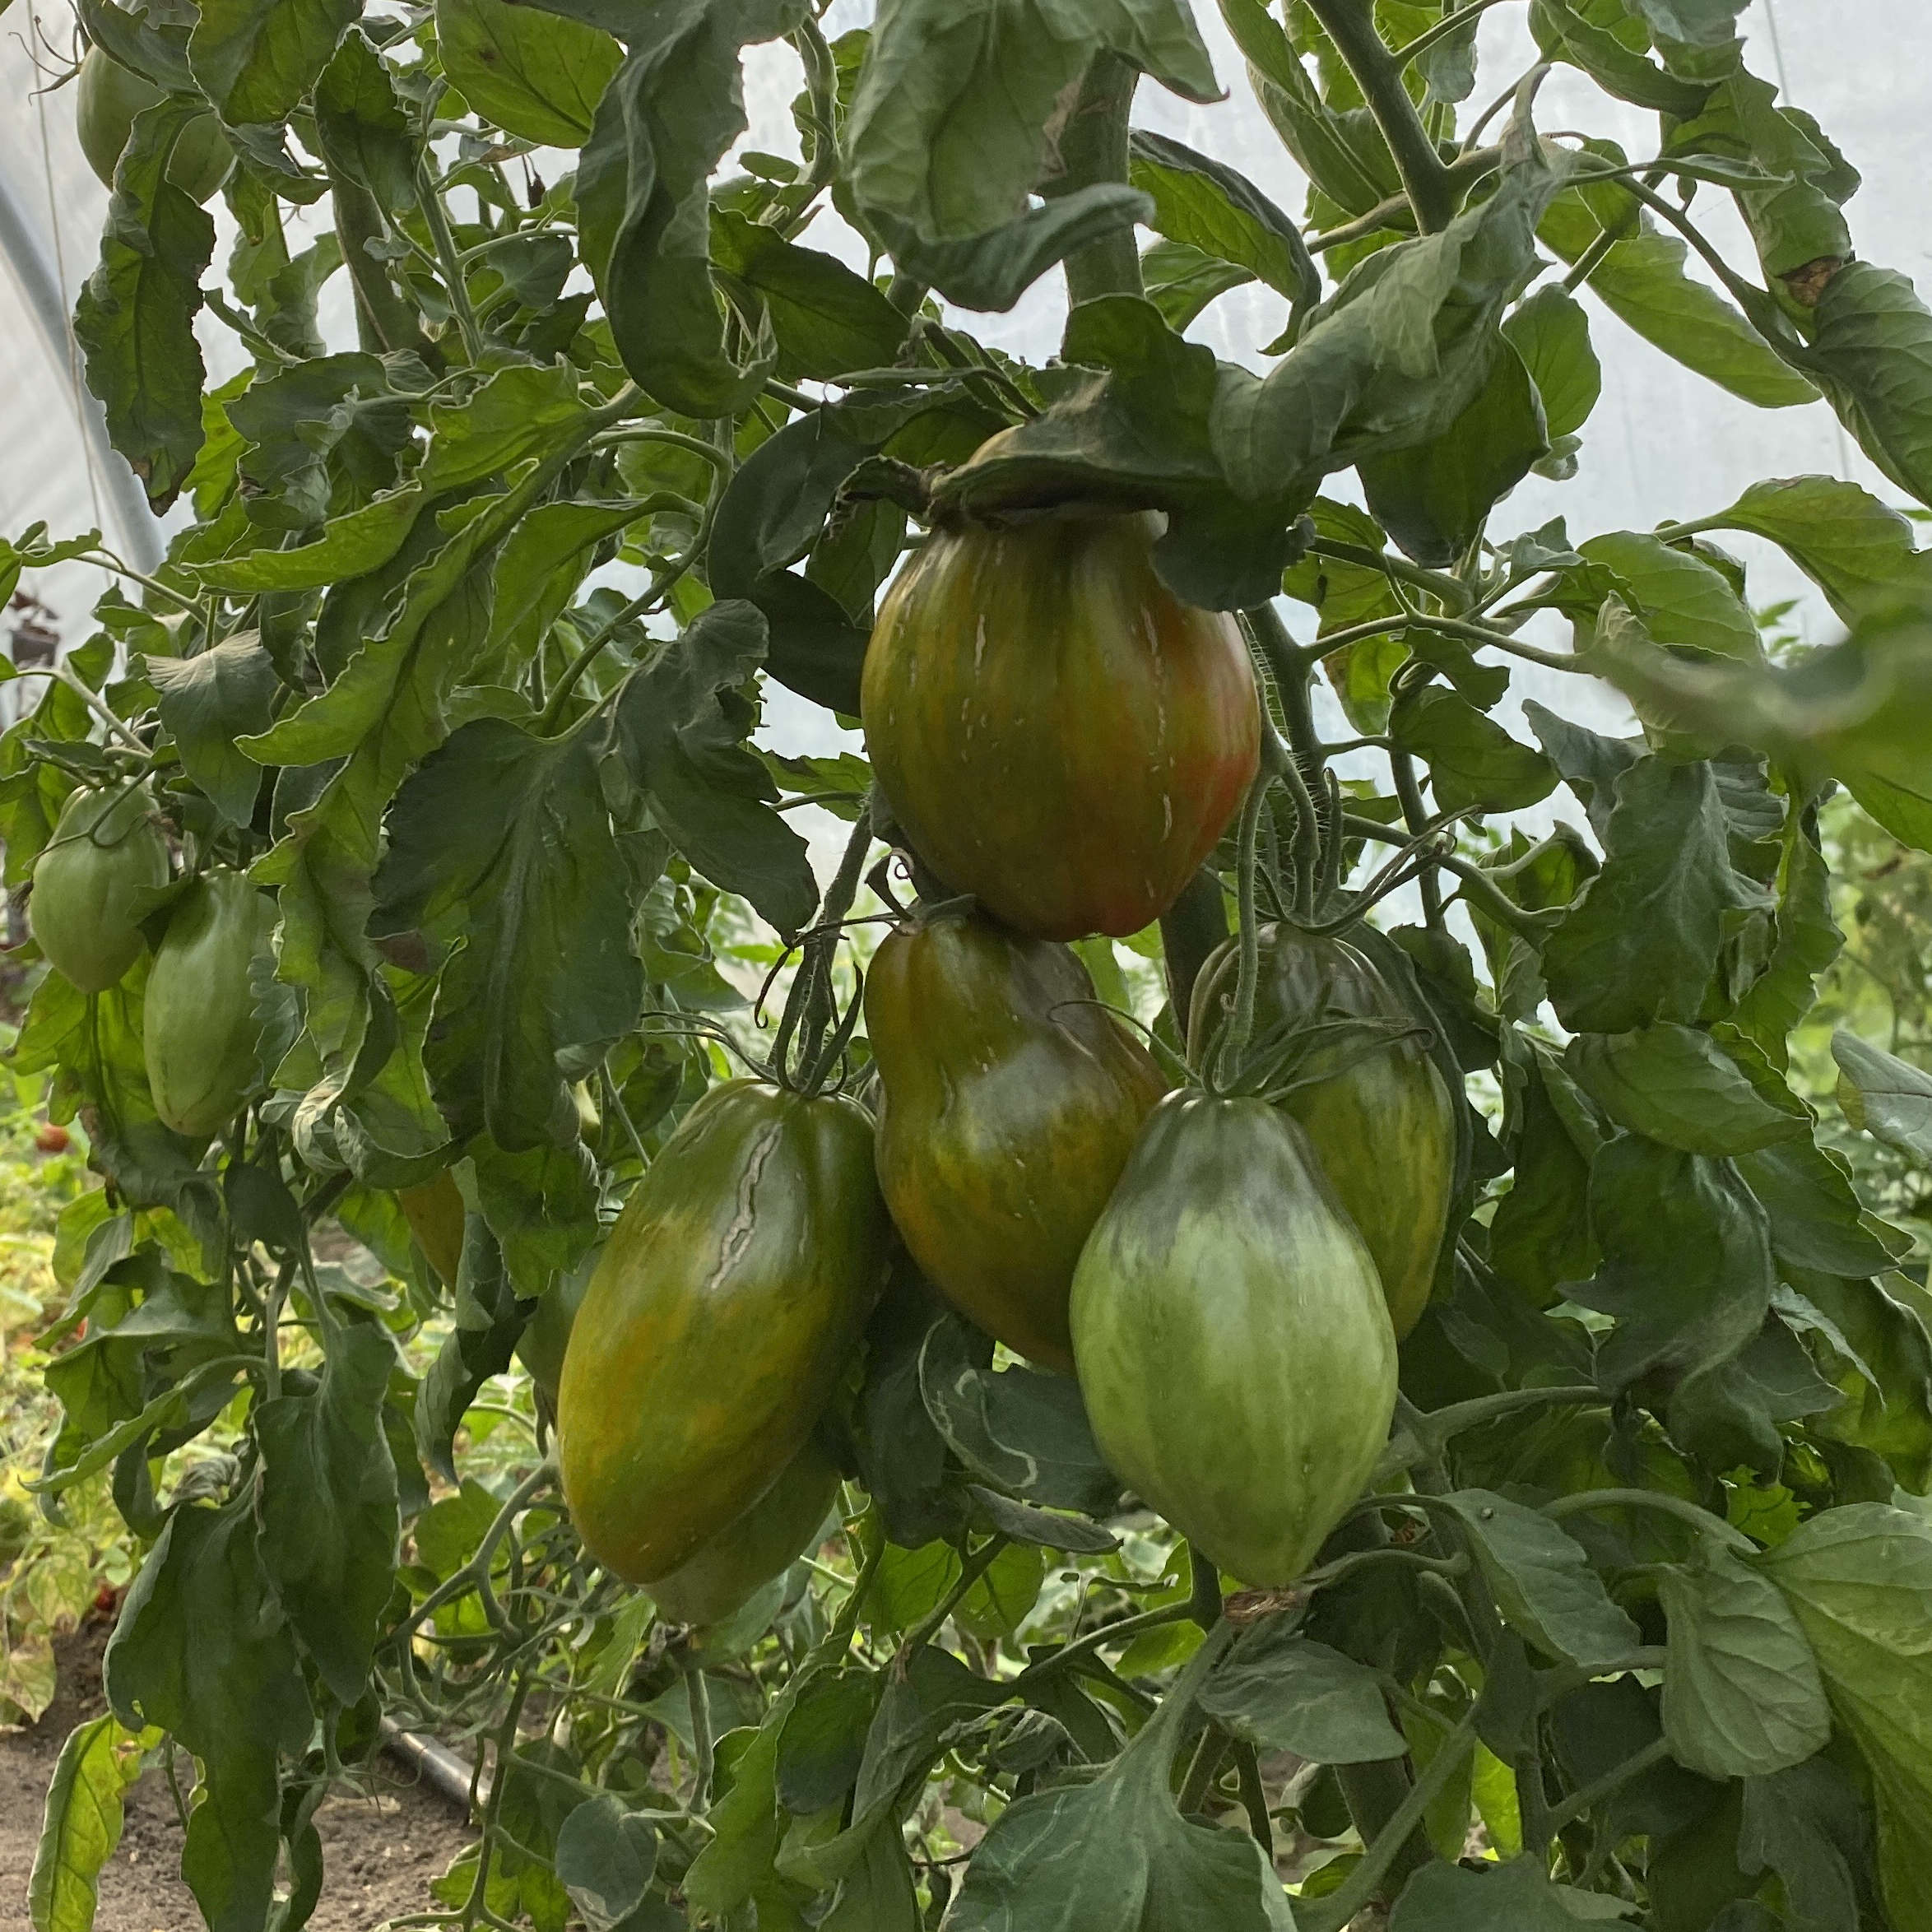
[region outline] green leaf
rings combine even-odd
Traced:
[[[313,103],[321,151],[330,169],[367,189],[381,208],[394,212],[413,207],[416,197],[416,151],[410,122],[401,105],[388,68],[377,50],[359,27],[348,30],[315,85]]]
[[[573,1808],[557,1832],[555,1856],[555,1873],[591,1932],[615,1932],[643,1902],[657,1865],[657,1843],[655,1830],[646,1817],[626,1809],[617,1797],[606,1791]]]
[[[1486,1490],[1465,1488],[1444,1498],[1465,1526],[1476,1561],[1507,1623],[1547,1657],[1578,1664],[1605,1663],[1628,1654],[1641,1641],[1635,1624],[1610,1599],[1580,1544],[1557,1524],[1537,1511]]]
[[[255,1424],[263,1465],[259,1505],[262,1559],[290,1619],[332,1696],[348,1707],[365,1694],[382,1613],[393,1590],[399,1524],[396,1470],[383,1425],[383,1405],[397,1353],[386,1329],[356,1321],[339,1326],[324,1336],[326,1363],[313,1393],[281,1395],[258,1409]]]
[[[110,1713],[81,1722],[63,1742],[46,1795],[44,1817],[28,1888],[28,1915],[34,1932],[92,1932],[98,1906],[99,1876],[117,1849],[123,1826],[123,1792],[139,1774],[142,1756],[137,1743]]]
[[[1669,1623],[1669,1650],[1663,1687],[1664,1730],[1673,1757],[1687,1768],[1713,1779],[1764,1776],[1802,1762],[1825,1746],[1831,1735],[1831,1715],[1812,1648],[1785,1597],[1768,1578],[1714,1538],[1705,1537],[1688,1563],[1668,1567],[1659,1581],[1659,1595]]]
[[[546,740],[502,719],[483,718],[461,728],[406,781],[397,797],[388,850],[376,879],[375,936],[432,929],[449,942],[424,1057],[439,1106],[460,1141],[484,1131],[511,1153],[578,1137],[569,1084],[635,1024],[643,996],[643,973],[629,939],[634,897],[601,781],[603,734],[587,728]]]
[[[957,1932],[1113,1932],[1123,1927],[1212,1925],[1222,1932],[1292,1932],[1293,1919],[1282,1886],[1257,1843],[1245,1832],[1217,1831],[1182,1817],[1170,1789],[1170,1767],[1196,1683],[1214,1653],[1205,1649],[1177,1688],[1112,1765],[1094,1783],[1035,1793],[1010,1805],[976,1848],[947,1918]]]
[[[952,1614],[954,1621],[962,1628],[985,1642],[1013,1635],[1033,1609],[1044,1580],[1047,1558],[1041,1547],[1033,1543],[1010,1543],[1001,1549],[986,1570],[968,1589]]]
[[[1619,319],[1664,353],[1729,392],[1762,408],[1789,407],[1818,400],[1819,391],[1779,355],[1740,311],[1707,283],[1686,273],[1689,244],[1674,235],[1650,232],[1646,217],[1627,235],[1614,241],[1590,275],[1586,286]],[[1599,228],[1579,197],[1564,197],[1545,216],[1540,235],[1565,262],[1577,262],[1597,237]]]
[[[983,1519],[985,1526],[1015,1542],[1069,1553],[1104,1553],[1120,1548],[1118,1539],[1098,1526],[1079,1516],[1056,1513],[1025,1505],[978,1484],[967,1484],[964,1491],[973,1500],[976,1517]]]
[[[258,634],[243,632],[191,658],[167,658],[150,655],[141,660],[143,672],[156,690],[163,727],[175,742],[183,769],[231,825],[244,827],[251,821],[261,787],[263,768],[240,750],[235,740],[267,729],[280,681]]]
[[[1405,690],[1392,708],[1388,730],[1398,744],[1427,761],[1436,803],[1445,812],[1474,808],[1485,812],[1513,810],[1541,801],[1554,789],[1558,776],[1544,754],[1512,738],[1503,728],[1458,695],[1437,684],[1417,684]]]
[[[676,642],[629,680],[617,703],[614,722],[633,781],[650,795],[654,817],[689,862],[713,884],[745,897],[769,922],[787,936],[801,931],[819,900],[804,839],[769,806],[778,791],[761,762],[744,744],[755,721],[754,709],[741,691],[764,657],[768,629],[761,611],[747,601],[733,600],[712,604]]]
[[[230,127],[264,123],[278,128],[303,101],[333,53],[341,33],[360,15],[359,0],[207,0],[200,7],[188,44],[188,59],[194,79]]]
[[[1191,246],[1210,257],[1238,267],[1300,306],[1320,299],[1321,279],[1298,227],[1289,217],[1240,172],[1167,136],[1138,128],[1131,135],[1129,179],[1132,185],[1149,195],[1154,205],[1151,227],[1171,243]]]
[[[1660,39],[1672,39],[1693,46],[1725,49],[1735,40],[1737,17],[1746,11],[1749,0],[1630,0],[1634,7],[1649,24]]]
[[[1905,275],[1855,260],[1844,265],[1827,281],[1813,312],[1814,334],[1802,351],[1787,351],[1790,359],[1817,382],[1871,461],[1910,495],[1925,503],[1932,490],[1932,317]]]
[[[224,1509],[178,1506],[129,1591],[102,1665],[109,1704],[130,1730],[152,1724],[169,1732],[202,1763],[202,1800],[191,1813],[181,1868],[211,1932],[248,1932],[260,1927],[270,1906],[281,1836],[276,1752],[306,1749],[313,1721],[292,1637],[262,1568],[250,1495],[246,1491]]]
[[[1795,1094],[1781,1104],[1766,1098],[1707,1031],[1667,1022],[1660,1022],[1632,1032],[1614,1035],[1581,1034],[1571,1040],[1563,1056],[1567,1070],[1613,1120],[1669,1147],[1693,1154],[1721,1155],[1746,1153],[1809,1135],[1810,1115]]]
[[[1607,566],[1616,576],[1627,601],[1644,620],[1647,631],[1658,644],[1688,648],[1720,657],[1757,662],[1762,653],[1757,626],[1739,595],[1721,571],[1702,558],[1643,532],[1612,532],[1587,540],[1578,549],[1586,560]]]
[[[1529,26],[1546,58],[1563,61],[1581,70],[1615,97],[1679,119],[1696,115],[1703,106],[1710,89],[1672,75],[1646,58],[1640,41],[1633,48],[1611,27],[1597,24],[1591,16],[1600,11],[1569,0],[1531,0]]]
[[[1932,1311],[1922,1288],[1906,1276],[1888,1273],[1881,1279],[1807,1276],[1784,1313],[1796,1324],[1812,1319],[1814,1332],[1822,1332],[1845,1404],[1809,1424],[1814,1433],[1869,1450],[1887,1461],[1900,1485],[1919,1495],[1932,1486],[1932,1337],[1928,1336],[1926,1317]]]
[[[1643,1375],[1662,1370],[1689,1384],[1739,1355],[1762,1329],[1774,1279],[1766,1217],[1730,1163],[1671,1151],[1634,1134],[1609,1142],[1595,1158],[1591,1183],[1591,1222],[1605,1256],[1595,1278],[1571,1289],[1572,1298],[1618,1317],[1617,1331],[1600,1349],[1596,1375],[1605,1389],[1619,1390]]]
[[[1154,303],[1171,329],[1182,333],[1206,306],[1224,292],[1255,280],[1251,272],[1189,244],[1163,239],[1152,245],[1141,257],[1141,268],[1146,297]]]
[[[897,357],[910,323],[874,284],[831,256],[787,242],[776,230],[728,209],[713,208],[711,216],[711,244],[714,265],[765,303],[786,371],[827,379],[846,372],[890,365]]]
[[[501,0],[437,0],[435,17],[437,54],[447,78],[481,117],[513,134],[541,145],[566,148],[579,147],[590,132],[597,104],[623,58],[622,49],[609,35],[581,22]]]
[[[634,501],[611,502],[573,500],[538,505],[515,526],[499,554],[495,566],[490,633],[485,656],[488,662],[510,673],[536,653],[584,577],[591,561],[585,553],[636,521],[640,507]]]
[[[1738,1846],[1739,1865],[1748,1874],[1775,1872],[1783,1882],[1789,1923],[1818,1928],[1819,1932],[1858,1932],[1860,1897],[1871,1892],[1870,1818],[1860,1795],[1843,1767],[1823,1757],[1774,1775],[1746,1781]]]
[[[1390,1921],[1391,1932],[1574,1932],[1579,1924],[1604,1925],[1623,1918],[1635,1908],[1615,1896],[1553,1883],[1535,1859],[1526,1856],[1473,1871],[1437,1862],[1418,1873],[1403,1889]]]
[[[1833,1033],[1831,1049],[1840,1073],[1838,1099],[1849,1122],[1915,1161],[1932,1162],[1932,1075],[1841,1028]]]
[[[1763,973],[1750,984],[1732,1010],[1728,1023],[1754,1042],[1772,1066],[1781,1071],[1788,1063],[1788,1038],[1815,1004],[1815,981],[1835,960],[1845,941],[1832,913],[1830,869],[1821,851],[1812,815],[1795,809],[1788,815],[1772,950]]]
[[[461,1266],[455,1288],[455,1320],[418,1389],[413,1414],[414,1437],[420,1460],[448,1483],[457,1480],[452,1442],[463,1416],[486,1381],[508,1368],[530,1312],[504,1264],[504,1247],[485,1215],[471,1211],[467,1218]],[[537,1293],[549,1284],[540,1279]]]
[[[1629,1032],[1659,1019],[1688,1021],[1697,1018],[1732,916],[1769,904],[1767,896],[1730,863],[1729,825],[1711,769],[1707,764],[1679,764],[1656,757],[1641,759],[1616,780],[1603,870],[1545,941],[1542,962],[1557,1013],[1572,1031]]]
[[[1867,1276],[1888,1270],[1905,1239],[1864,1213],[1843,1162],[1806,1136],[1800,1136],[1758,1153],[1740,1155],[1735,1163],[1767,1212],[1774,1252],[1784,1267],[1833,1275]]]
[[[74,337],[85,356],[87,387],[103,405],[110,440],[141,480],[151,506],[158,515],[168,509],[188,480],[204,438],[202,402],[205,369],[193,325],[203,302],[199,283],[212,258],[215,233],[212,220],[166,173],[176,142],[199,104],[171,96],[137,114],[118,167],[98,263],[81,290],[73,319]]]
[[[899,0],[875,22],[846,127],[845,145],[852,193],[863,211],[926,243],[954,242],[1001,229],[1039,183],[1047,158],[1047,128],[1066,91],[1080,79],[1097,51],[1109,50],[1187,99],[1206,101],[1220,96],[1209,58],[1187,7],[1175,0]]]
[[[925,1337],[919,1363],[920,1389],[931,1419],[954,1453],[981,1479],[1038,1507],[1103,1514],[1118,1505],[1120,1488],[1093,1439],[1076,1384],[1070,1378],[1016,1366],[995,1372],[978,1360],[963,1320],[956,1317],[936,1323]]]
[[[575,175],[583,259],[595,279],[620,355],[634,379],[663,406],[704,419],[739,411],[763,384],[769,360],[758,353],[741,369],[730,354],[710,265],[709,174],[746,126],[739,61],[744,44],[772,39],[795,26],[804,0],[722,0],[653,9],[629,37],[629,53],[603,93]]]
[[[1932,587],[1932,552],[1918,550],[1911,522],[1859,485],[1832,476],[1804,476],[1756,483],[1726,509],[1699,522],[1712,527],[1749,532],[1776,542],[1823,592],[1836,614],[1849,623],[1876,602],[1922,599]]]
[[[1493,508],[1551,448],[1536,385],[1513,342],[1505,340],[1495,349],[1488,379],[1461,415],[1440,434],[1415,446],[1367,457],[1358,466],[1370,509],[1405,552],[1419,562],[1442,567],[1458,562],[1480,532]]]
[[[1836,1718],[1857,1742],[1871,1772],[1878,1812],[1880,1878],[1886,1907],[1897,1922],[1910,1925],[1922,1911],[1924,1875],[1932,1858],[1932,1656],[1925,1643],[1925,1604],[1932,1599],[1932,1522],[1885,1505],[1872,1503],[1831,1508],[1810,1519],[1758,1563],[1790,1600],[1814,1650]]]
[[[1444,434],[1490,382],[1498,350],[1497,324],[1535,267],[1535,225],[1562,181],[1526,123],[1518,122],[1507,137],[1499,183],[1490,197],[1459,214],[1442,232],[1382,250],[1360,266],[1312,320],[1294,347],[1265,379],[1236,371],[1224,378],[1213,423],[1214,448],[1235,490],[1258,500],[1368,457],[1420,447]]]
[[[1401,1757],[1408,1748],[1390,1721],[1383,1692],[1373,1671],[1324,1645],[1296,1636],[1279,1620],[1270,1620],[1247,1632],[1202,1690],[1201,1707],[1245,1740],[1264,1749],[1289,1751],[1313,1763],[1356,1763]]]
[[[1580,304],[1559,284],[1538,290],[1507,318],[1502,328],[1526,367],[1542,405],[1545,429],[1551,438],[1573,434],[1581,428],[1595,406],[1601,390],[1601,368],[1591,342],[1587,318]]]

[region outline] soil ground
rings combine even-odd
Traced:
[[[326,1874],[323,1899],[309,1924],[313,1932],[369,1932],[388,1917],[432,1906],[427,1888],[450,1864],[469,1837],[457,1809],[435,1793],[406,1782],[406,1774],[387,1758],[379,1761],[377,1795],[338,1796],[326,1801],[318,1817]],[[63,1742],[73,1725],[103,1710],[99,1666],[110,1623],[97,1619],[58,1644],[59,1693],[38,1725],[0,1736],[0,1932],[30,1932],[27,1908],[28,1884],[42,1821],[44,1796]],[[128,1791],[121,1844],[101,1875],[95,1932],[202,1932],[202,1918],[178,1871],[182,1835],[170,1792],[163,1776],[150,1773]]]

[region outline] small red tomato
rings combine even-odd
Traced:
[[[36,1129],[35,1138],[36,1148],[43,1153],[54,1154],[67,1152],[71,1144],[71,1136],[64,1126],[49,1122],[41,1123]]]

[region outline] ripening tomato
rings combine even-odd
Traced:
[[[1269,924],[1260,933],[1255,1038],[1295,1025],[1342,1019],[1368,1020],[1390,1029],[1386,1045],[1352,1037],[1314,1051],[1298,1084],[1279,1103],[1306,1131],[1326,1177],[1376,1261],[1398,1340],[1411,1332],[1428,1301],[1451,1204],[1456,1161],[1456,1119],[1448,1087],[1415,1029],[1416,1020],[1369,959],[1341,938],[1301,933],[1290,926]],[[1225,1004],[1233,999],[1238,965],[1237,943],[1232,940],[1210,957],[1196,982],[1188,1033],[1190,1057],[1198,1063],[1212,1050]]]
[[[459,1274],[467,1210],[453,1175],[446,1168],[426,1182],[397,1190],[397,1202],[425,1257],[445,1285],[453,1286]]]
[[[572,1328],[558,1396],[558,1446],[565,1498],[583,1541],[597,1559],[626,1581],[647,1586],[677,1569],[765,1493],[803,1446],[828,1404],[885,1279],[891,1226],[873,1173],[871,1117],[838,1094],[808,1098],[762,1081],[739,1080],[714,1088],[691,1109],[636,1186],[611,1235]]]
[[[1165,1082],[1148,1052],[1099,1005],[1085,968],[1066,946],[1015,935],[982,916],[945,912],[901,926],[880,945],[865,986],[865,1015],[879,1079],[876,1166],[881,1189],[907,1247],[927,1277],[982,1329],[1044,1367],[1072,1370],[1066,1299],[1080,1252]]]
[[[838,1468],[815,1437],[810,1437],[764,1496],[675,1571],[649,1586],[659,1614],[672,1621],[697,1625],[713,1623],[729,1615],[815,1544],[829,1515],[840,1484]]]
[[[276,917],[273,901],[240,872],[221,868],[191,885],[173,907],[146,984],[142,1019],[144,1055],[151,1095],[161,1119],[177,1132],[197,1137],[210,1136],[227,1123],[261,1084],[251,964],[267,944]]]
[[[1171,1094],[1155,1108],[1078,1263],[1070,1301],[1073,1341],[1082,1396],[1095,1438],[1116,1474],[1219,1567],[1256,1587],[1293,1583],[1366,1482],[1386,1442],[1396,1392],[1396,1346],[1372,1260],[1322,1177],[1300,1127],[1260,1098],[1215,1098],[1191,1093]]]
[[[1252,664],[1233,620],[1180,603],[1156,576],[1150,552],[1157,524],[1148,516],[1084,509],[998,527],[974,524],[937,531],[892,586],[872,634],[863,670],[862,709],[876,782],[914,849],[948,883],[1020,931],[1048,940],[1138,932],[1169,908],[1214,847],[1256,771],[1260,718]]]
[[[58,1123],[44,1121],[35,1128],[35,1140],[36,1149],[42,1153],[54,1154],[66,1152],[72,1143],[68,1128]]]
[[[78,789],[67,799],[49,843],[35,861],[27,914],[32,935],[53,967],[82,992],[101,993],[117,983],[140,955],[144,943],[140,925],[146,890],[166,884],[169,874],[168,844],[155,819],[153,800],[142,787],[127,786],[112,789]]]

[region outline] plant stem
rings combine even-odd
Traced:
[[[419,174],[416,198],[434,243],[436,257],[469,361],[474,365],[481,364],[484,352],[483,337],[467,288],[464,271],[442,202],[434,189]]]
[[[1010,1540],[996,1532],[963,1561],[960,1577],[942,1601],[903,1638],[900,1646],[900,1656],[908,1656],[925,1645],[941,1628],[955,1608]]]
[[[1544,1822],[1550,1837],[1566,1824],[1584,1814],[1632,1779],[1670,1756],[1668,1741],[1660,1736],[1614,1768],[1549,1810]]]
[[[1445,229],[1457,211],[1451,178],[1404,84],[1401,62],[1386,46],[1375,26],[1371,0],[1307,0],[1308,8],[1329,35],[1356,82],[1390,149],[1420,231],[1426,235]]]
[[[694,1811],[703,1809],[710,1786],[713,1772],[713,1749],[708,1692],[702,1667],[692,1666],[685,1673],[694,1741],[694,1782],[690,1806]]]
[[[1405,558],[1350,542],[1317,536],[1309,541],[1309,554],[1331,557],[1383,572],[1430,593],[1454,611],[1465,610],[1473,601],[1468,587],[1456,577],[1414,564]],[[1324,640],[1317,640],[1319,655],[1332,647]]]
[[[1222,883],[1219,873],[1205,866],[1192,879],[1160,922],[1169,1001],[1177,1033],[1186,1045],[1195,983],[1205,961],[1226,939],[1228,932]]]
[[[1256,843],[1261,812],[1275,774],[1270,760],[1264,759],[1251,786],[1240,820],[1238,838],[1237,885],[1238,921],[1238,964],[1233,1011],[1215,1053],[1217,1080],[1233,1077],[1253,1031],[1259,961],[1256,876],[1257,862]]]
[[[1632,1488],[1612,1488],[1568,1494],[1544,1506],[1543,1513],[1558,1523],[1574,1515],[1611,1508],[1645,1508],[1676,1517],[1703,1534],[1716,1535],[1744,1553],[1758,1554],[1758,1546],[1747,1535],[1712,1512],[1684,1499],[1665,1493]]]
[[[1211,1721],[1203,1730],[1177,1800],[1177,1809],[1185,1815],[1199,1810],[1214,1778],[1225,1759],[1233,1740]]]
[[[381,352],[413,349],[422,354],[434,372],[441,370],[441,353],[423,336],[416,311],[397,291],[382,264],[367,253],[366,244],[383,239],[386,227],[380,208],[367,188],[332,168],[329,178],[338,241],[354,293],[360,346],[367,351]]]
[[[1391,63],[1399,71],[1488,8],[1499,3],[1499,0],[1466,0],[1465,4],[1445,13],[1442,19],[1394,51],[1390,57]]]
[[[1256,1749],[1246,1742],[1237,1742],[1234,1753],[1242,1804],[1248,1819],[1251,1832],[1271,1862],[1274,1851],[1274,1835],[1265,1791],[1261,1780]]]
[[[1396,794],[1411,833],[1419,836],[1429,824],[1429,816],[1421,795],[1413,758],[1406,750],[1393,750],[1387,755]],[[1426,926],[1432,931],[1442,931],[1444,925],[1442,894],[1434,866],[1425,866],[1416,877]]]
[[[1098,183],[1126,181],[1129,114],[1139,72],[1130,63],[1104,49],[1094,55],[1060,138],[1061,174],[1040,185],[1043,197],[1056,200]],[[1113,293],[1141,294],[1144,286],[1131,225],[1124,224],[1072,252],[1064,263],[1070,306]]]

